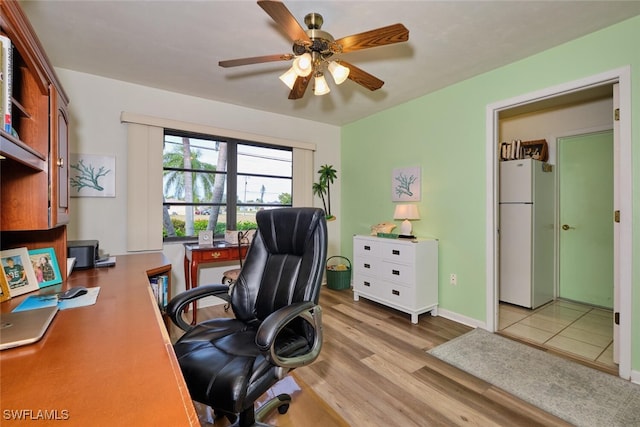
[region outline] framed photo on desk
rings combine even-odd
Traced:
[[[42,249],[28,250],[29,256],[31,261],[39,288],[50,286],[62,283],[62,277],[56,257],[55,252],[53,248],[44,248]]]
[[[39,288],[32,264],[26,247],[11,249],[0,252],[0,262],[2,266],[3,272],[8,283],[10,296],[15,297],[27,293],[38,290]]]
[[[11,298],[10,292],[8,284],[6,277],[6,276],[3,271],[1,275],[0,273],[0,302],[3,302]]]

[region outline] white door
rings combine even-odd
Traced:
[[[613,136],[610,131],[558,138],[559,198],[559,297],[566,299],[612,309],[614,292],[613,273],[614,246],[612,218],[613,208]]]

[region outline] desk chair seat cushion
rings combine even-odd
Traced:
[[[246,330],[237,331],[222,338],[215,338],[209,341],[197,333],[195,338],[183,340],[176,345],[176,352],[181,354],[178,360],[194,400],[206,403],[215,402],[215,409],[228,413],[240,413],[253,404],[273,383],[278,376],[277,367],[268,360],[255,344],[257,329],[251,328]],[[276,350],[279,354],[291,357],[307,353],[310,349],[307,340],[295,332],[281,332],[276,344]],[[218,332],[211,330],[212,336],[219,336]]]

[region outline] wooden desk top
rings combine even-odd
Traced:
[[[64,419],[64,426],[164,425],[169,426],[198,426],[199,422],[161,317],[155,305],[147,277],[169,271],[171,265],[161,253],[117,256],[116,267],[74,271],[62,288],[81,286],[102,288],[95,305],[59,311],[41,342],[0,352],[0,414],[2,425],[8,426],[21,423],[12,414],[17,411],[29,420],[40,416],[38,425],[59,424]],[[21,296],[0,304],[2,312],[9,312],[25,298]]]

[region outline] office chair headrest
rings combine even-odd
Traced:
[[[315,208],[279,208],[281,209],[265,210],[259,211],[256,216],[256,221],[266,247],[269,252],[273,254],[287,254],[302,255],[307,245],[308,240],[318,225],[318,222],[324,218],[324,213],[321,209]],[[298,233],[300,229],[306,230],[306,233]]]

